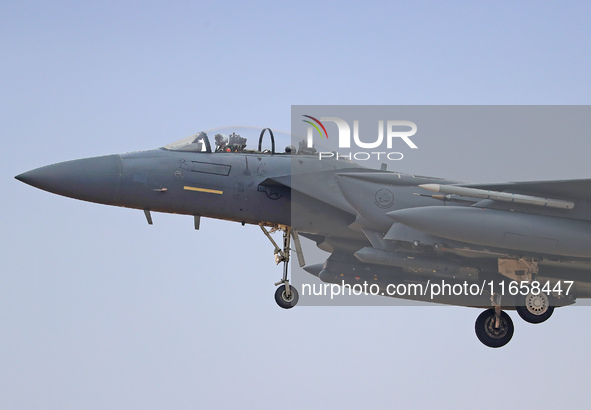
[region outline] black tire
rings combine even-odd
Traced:
[[[286,285],[282,285],[277,288],[275,294],[275,298],[276,302],[281,308],[288,309],[294,307],[297,303],[299,299],[299,295],[297,289],[292,285],[290,285],[290,297],[288,298],[286,294]]]
[[[495,319],[495,308],[490,308],[481,313],[478,317],[475,323],[475,331],[479,340],[488,347],[495,348],[501,347],[507,344],[512,338],[514,331],[514,325],[509,315],[503,311],[501,313],[499,329],[494,327]]]
[[[537,295],[529,294],[525,296],[521,296],[518,300],[516,308],[518,314],[523,320],[529,323],[536,324],[541,323],[550,318],[553,313],[554,308],[551,304],[550,298],[546,294],[541,292],[541,293]]]

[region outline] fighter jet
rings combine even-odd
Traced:
[[[509,343],[515,327],[505,309],[514,310],[528,323],[542,323],[551,316],[555,307],[572,304],[579,298],[591,298],[591,180],[577,180],[481,184],[426,177],[368,168],[346,159],[328,155],[319,158],[318,149],[289,136],[277,143],[273,130],[236,127],[201,132],[158,149],[75,160],[42,167],[17,175],[16,179],[49,192],[90,202],[143,210],[148,223],[152,225],[152,211],[193,216],[195,229],[199,229],[201,217],[214,218],[259,226],[272,243],[277,263],[283,265],[282,278],[276,284],[275,301],[283,308],[292,308],[299,300],[298,290],[290,282],[290,252],[294,251],[301,266],[324,282],[343,286],[368,282],[382,295],[457,305],[484,308],[474,326],[479,341],[490,347],[499,347]],[[323,263],[305,265],[300,236],[313,240],[319,248],[331,254]],[[279,246],[270,234],[275,231],[282,231],[283,240]]]

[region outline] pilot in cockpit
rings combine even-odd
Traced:
[[[216,147],[215,152],[242,152],[246,149],[247,139],[242,137],[236,133],[232,133],[227,137],[221,134],[215,134],[215,141]]]
[[[221,134],[216,134],[215,137],[215,143],[216,147],[215,152],[230,152],[230,148],[227,148],[228,140]]]

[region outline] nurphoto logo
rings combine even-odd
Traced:
[[[361,138],[359,134],[359,120],[353,120],[353,134],[348,122],[338,117],[320,117],[320,119],[307,115],[302,115],[310,120],[305,119],[302,121],[310,125],[307,128],[307,144],[308,148],[313,148],[314,142],[314,129],[321,136],[319,137],[328,139],[328,132],[323,122],[331,122],[337,125],[338,131],[338,144],[339,148],[351,148],[352,143],[351,138],[351,134],[353,135],[353,144],[358,148],[365,150],[373,150],[383,148],[385,142],[385,149],[390,150],[394,147],[394,143],[395,139],[399,139],[412,149],[418,149],[417,145],[409,138],[417,133],[417,126],[414,122],[401,120],[379,120],[377,126],[377,138],[370,141],[366,138]],[[385,151],[355,151],[345,155],[335,152],[318,152],[319,159],[335,157],[359,160],[367,160],[373,157],[378,160],[384,157],[390,160],[402,160],[403,154],[399,152]]]

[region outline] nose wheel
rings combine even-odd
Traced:
[[[274,227],[269,231],[261,224],[260,226],[263,232],[275,247],[274,253],[276,264],[283,263],[283,275],[281,280],[274,284],[278,287],[275,293],[275,298],[276,302],[281,308],[288,309],[294,307],[297,303],[299,299],[299,295],[297,289],[289,283],[288,275],[291,246],[291,237],[293,237],[299,261],[301,266],[305,265],[297,232],[288,226],[281,225]],[[283,233],[283,248],[280,248],[270,234],[280,229]]]
[[[299,295],[296,288],[287,283],[280,286],[276,289],[275,296],[275,300],[277,304],[281,307],[285,309],[291,308],[296,305],[299,299]],[[288,290],[288,285],[289,287],[289,293]]]

